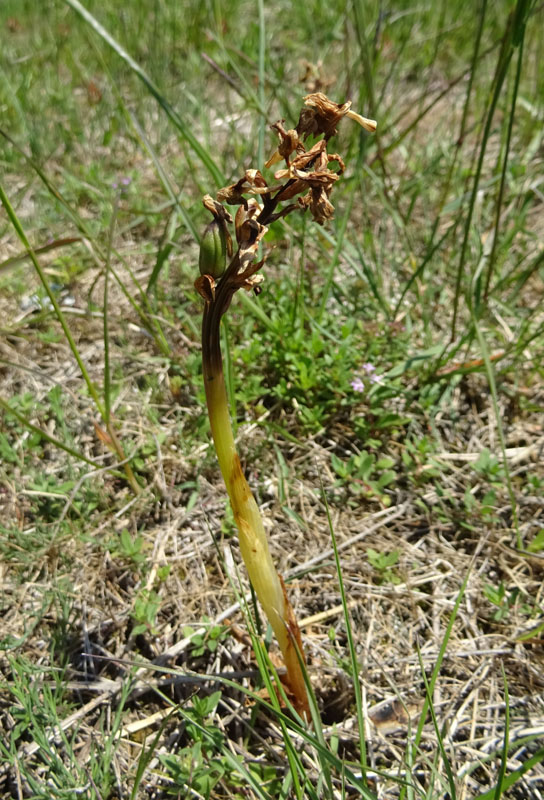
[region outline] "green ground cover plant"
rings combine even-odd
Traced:
[[[543,11],[530,0],[415,5],[404,2],[292,3],[237,0],[132,2],[2,0],[0,18],[0,798],[348,798],[540,798],[544,795],[543,380],[544,349],[542,219],[544,80],[539,64]],[[202,299],[194,287],[202,235],[211,218],[201,199],[235,183],[251,167],[272,175],[286,164],[264,165],[278,144],[277,119],[293,130],[305,96],[321,92],[378,120],[375,135],[345,123],[329,147],[347,166],[334,189],[334,214],[320,226],[298,211],[275,220],[262,243],[266,279],[259,294],[238,292],[220,326],[225,386],[236,449],[301,631],[309,723],[293,707],[276,641],[243,569],[235,524],[210,441],[201,359]]]

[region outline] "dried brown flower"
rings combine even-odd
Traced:
[[[286,129],[283,119],[270,126],[278,133],[279,143],[278,148],[266,164],[267,169],[283,159],[285,166],[273,173],[275,182],[272,186],[258,169],[248,169],[239,180],[219,190],[215,200],[207,194],[203,201],[205,206],[225,228],[232,223],[232,217],[222,204],[239,206],[235,221],[236,240],[238,249],[223,276],[217,281],[204,281],[199,279],[197,289],[208,303],[216,303],[216,287],[221,286],[221,305],[225,311],[235,291],[240,288],[254,289],[259,279],[255,274],[264,262],[254,265],[259,246],[271,223],[297,209],[308,209],[317,223],[323,224],[334,216],[334,208],[330,199],[334,185],[346,168],[339,154],[328,154],[327,149],[328,140],[336,133],[337,125],[343,117],[352,118],[368,130],[375,130],[376,123],[351,111],[351,101],[339,104],[332,101],[319,91],[306,96],[296,129]],[[323,136],[307,150],[304,141],[310,136]],[[229,257],[232,257],[232,241],[228,235]],[[286,203],[296,198],[296,202]]]
[[[274,187],[269,187],[265,179],[259,170],[255,169],[248,169],[240,180],[233,184],[223,188],[217,192],[217,197],[219,201],[224,202],[230,205],[245,205],[247,201],[243,194],[256,194],[258,195],[267,194],[274,190]]]
[[[321,91],[307,95],[304,99],[306,108],[302,109],[296,129],[299,134],[305,138],[309,135],[318,135],[323,133],[326,141],[337,133],[336,126],[343,117],[347,116],[356,121],[363,127],[371,132],[376,131],[376,122],[351,111],[351,100],[340,105],[330,100]]]
[[[269,126],[273,129],[276,129],[280,138],[280,143],[277,150],[270,159],[266,162],[265,166],[269,168],[283,158],[289,165],[289,157],[293,152],[299,148],[305,149],[300,141],[299,136],[296,130],[292,129],[286,131],[283,125],[283,119]]]
[[[323,134],[326,141],[337,132],[336,127],[339,122],[347,113],[351,106],[351,100],[341,105],[330,100],[321,92],[307,95],[304,99],[306,105],[301,111],[296,129],[298,134],[305,139],[310,135],[318,135]]]

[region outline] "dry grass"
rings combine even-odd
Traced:
[[[463,498],[472,463],[485,446],[495,450],[493,421],[480,378],[468,376],[454,393],[450,414],[436,420],[444,448],[432,461],[442,466],[442,488],[449,493],[450,520],[446,519],[435,491],[398,489],[392,506],[381,509],[370,502],[346,505],[346,495],[329,493],[336,479],[329,467],[333,442],[314,438],[299,446],[277,440],[290,469],[286,498],[280,501],[280,478],[267,435],[259,425],[245,425],[239,432],[244,451],[260,451],[259,472],[249,471],[257,488],[279,571],[291,579],[290,596],[301,621],[311,677],[328,727],[334,724],[342,755],[357,759],[353,690],[343,668],[345,631],[320,480],[329,497],[361,667],[365,707],[369,712],[368,742],[371,767],[381,771],[402,762],[410,715],[414,725],[425,695],[416,646],[428,674],[432,671],[464,576],[469,578],[432,700],[463,799],[493,784],[504,730],[504,673],[509,686],[512,741],[521,741],[508,758],[508,770],[516,769],[544,734],[544,660],[541,633],[530,638],[531,621],[521,603],[542,604],[543,555],[521,553],[512,548],[511,513],[506,495],[491,524],[469,527]],[[250,687],[259,676],[225,570],[238,549],[229,527],[219,534],[225,510],[224,491],[206,444],[189,456],[178,450],[180,418],[196,409],[178,409],[168,395],[166,370],[158,368],[159,385],[164,388],[164,402],[156,407],[162,439],[150,461],[152,465],[143,494],[135,499],[105,472],[87,478],[102,496],[102,506],[81,544],[59,522],[71,518],[72,495],[67,492],[59,518],[39,552],[19,560],[17,544],[3,566],[2,633],[19,641],[18,656],[34,666],[37,680],[49,684],[61,664],[66,685],[61,725],[75,734],[75,750],[81,766],[88,764],[101,727],[106,735],[122,692],[127,692],[122,728],[113,759],[118,776],[133,773],[145,736],[150,737],[171,708],[157,690],[177,704],[217,676],[227,676]],[[66,418],[79,450],[106,463],[109,457],[93,434],[93,418],[78,392],[79,379],[63,342],[41,347],[31,332],[31,314],[3,344],[4,357],[19,366],[4,369],[3,382],[15,393],[31,392],[39,401],[59,379],[72,402]],[[112,340],[124,338],[118,353],[125,377],[118,403],[132,411],[122,419],[121,434],[137,445],[150,431],[137,381],[153,355],[119,295],[113,303]],[[526,471],[542,475],[543,428],[533,419],[521,419],[504,407],[510,462],[519,500],[519,522],[524,542],[530,540],[542,524],[543,499],[521,492]],[[15,471],[2,492],[2,515],[15,521],[18,540],[31,537],[38,523],[24,476]],[[250,710],[241,694],[226,689],[215,724],[225,728],[235,752],[243,752]],[[226,624],[231,635],[212,653],[194,659],[183,626],[199,629],[203,617]],[[71,319],[84,360],[101,374],[100,321],[74,313]],[[134,597],[143,589],[157,591],[160,603],[154,629],[133,637]],[[261,716],[247,746],[282,766],[280,732]],[[112,553],[112,543],[124,528],[143,537],[144,570]],[[499,621],[485,595],[486,584],[519,589],[519,599]],[[170,751],[183,737],[183,725],[174,713],[156,742],[156,753]],[[381,553],[399,552],[392,583],[371,565],[366,552],[369,547]],[[187,491],[174,488],[188,479],[201,459],[205,464],[196,505],[187,511]],[[544,787],[544,772],[539,766],[511,797],[540,798]],[[19,761],[40,775],[35,745],[19,743]],[[18,776],[5,768],[0,779],[6,797],[17,788]],[[41,467],[45,473],[60,469],[62,459],[51,447]],[[6,732],[14,726],[12,701],[5,696],[1,711]],[[159,796],[160,777],[150,769],[145,796]],[[429,719],[423,731],[422,751],[433,751],[434,733]],[[288,506],[303,522],[297,527],[280,506]],[[60,576],[66,595],[60,604],[56,587]],[[157,571],[168,564],[172,571],[161,581]],[[2,669],[7,680],[12,669],[4,656]],[[526,389],[537,403],[540,389]],[[157,674],[152,664],[169,668]]]

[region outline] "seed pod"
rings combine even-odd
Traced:
[[[199,260],[199,267],[201,275],[209,275],[217,280],[224,273],[226,265],[227,241],[227,233],[223,220],[215,218],[206,228],[201,241]]]

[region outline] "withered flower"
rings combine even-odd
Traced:
[[[262,280],[262,275],[259,281],[250,281],[251,278],[264,262],[264,260],[254,266],[253,262],[257,254],[260,243],[268,231],[268,227],[265,226],[253,219],[245,219],[239,230],[239,263],[237,273],[233,278],[241,288],[249,289]]]
[[[255,169],[248,169],[240,180],[233,184],[223,188],[217,192],[217,199],[230,205],[246,205],[246,200],[243,194],[254,194],[258,195],[267,194],[274,190],[274,187],[268,187],[267,183],[259,170]]]
[[[311,135],[316,136],[323,134],[326,141],[337,132],[336,127],[339,122],[347,113],[352,105],[350,101],[340,105],[331,101],[323,94],[318,92],[304,97],[305,107],[301,110],[299,120],[296,127],[297,133],[305,139]]]
[[[326,143],[324,139],[318,142],[308,151],[302,152],[289,164],[287,169],[278,170],[274,177],[278,180],[289,178],[295,179],[282,194],[282,201],[300,194],[308,189],[308,193],[303,197],[299,198],[298,207],[304,209],[309,208],[315,221],[319,224],[323,224],[326,220],[331,219],[334,213],[334,208],[329,199],[333,186],[345,169],[344,162],[338,154],[331,155],[326,152]],[[338,171],[329,170],[328,163],[336,162],[339,167]]]
[[[301,143],[297,130],[291,129],[286,131],[283,125],[284,120],[281,120],[269,126],[273,129],[276,129],[280,138],[280,143],[277,150],[270,159],[266,162],[265,167],[269,168],[283,158],[289,165],[289,156],[300,147],[304,152],[304,148]]]
[[[375,123],[350,112],[351,102],[338,105],[319,92],[305,97],[305,106],[295,129],[285,130],[283,120],[272,125],[280,139],[278,150],[267,163],[267,168],[283,159],[285,166],[274,173],[275,184],[271,186],[258,169],[250,169],[236,182],[220,190],[215,200],[207,194],[202,201],[213,217],[202,240],[199,264],[201,273],[194,285],[205,301],[202,331],[202,351],[204,382],[211,429],[218,460],[226,485],[238,530],[241,553],[256,594],[271,624],[282,652],[287,669],[287,677],[296,708],[309,719],[309,708],[301,662],[304,658],[300,633],[281,578],[273,564],[261,516],[250,488],[244,476],[236,448],[229,415],[220,344],[220,321],[238,289],[258,291],[262,276],[258,273],[266,259],[257,260],[259,248],[272,222],[294,211],[309,209],[315,221],[322,224],[333,216],[334,210],[330,198],[334,186],[345,169],[341,156],[327,153],[327,143],[344,115],[353,118],[369,130],[375,129]],[[222,203],[238,207],[234,222],[237,248],[235,252],[228,228],[234,220]],[[307,150],[303,142],[309,135],[318,136],[324,137]],[[231,261],[226,265],[226,252]]]
[[[332,101],[319,91],[308,95],[304,98],[305,106],[301,111],[296,128],[291,130],[285,130],[282,120],[272,125],[273,129],[277,130],[280,141],[278,148],[264,165],[268,168],[284,158],[289,169],[290,157],[293,152],[297,153],[294,161],[299,169],[314,158],[316,150],[321,153],[326,149],[327,142],[337,131],[336,126],[343,117],[347,117],[355,121],[369,132],[375,132],[377,124],[375,120],[369,119],[351,110],[351,100],[340,105]],[[303,143],[310,135],[317,136],[323,134],[323,139],[316,143],[310,150],[306,151]],[[299,193],[291,189],[287,194],[283,194],[282,200]],[[341,159],[335,155],[334,159],[342,163]],[[278,173],[274,176],[278,179]]]
[[[231,215],[224,207],[221,203],[214,199],[209,195],[207,194],[203,196],[202,202],[203,206],[213,215],[215,219],[222,220],[227,223],[231,224],[233,220]]]
[[[340,105],[330,100],[321,91],[307,95],[304,99],[306,108],[302,109],[296,129],[297,133],[305,138],[310,135],[318,135],[323,134],[326,141],[337,133],[336,127],[340,120],[345,116],[355,120],[364,128],[373,133],[376,129],[376,122],[351,111],[351,100]]]

